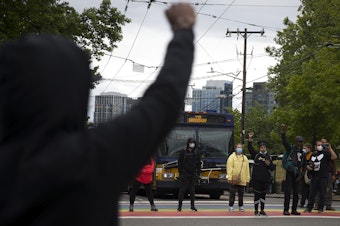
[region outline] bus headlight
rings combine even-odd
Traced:
[[[174,173],[163,173],[162,176],[163,179],[173,179],[174,177]]]
[[[220,179],[227,179],[227,174],[219,174],[218,177]]]

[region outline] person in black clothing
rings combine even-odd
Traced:
[[[188,188],[190,194],[191,206],[191,210],[197,211],[197,208],[195,206],[195,187],[196,181],[199,177],[201,170],[201,159],[199,154],[197,150],[197,146],[196,142],[193,138],[189,138],[185,149],[181,151],[178,160],[178,167],[179,173],[180,187],[178,197],[178,211],[182,211],[182,203],[184,199],[184,196]]]
[[[92,129],[86,127],[89,91],[91,84],[91,71],[87,54],[72,41],[58,36],[33,34],[19,40],[6,43],[0,49],[0,212],[0,225],[60,226],[77,225],[87,226],[118,225],[118,202],[121,192],[148,161],[159,145],[175,124],[184,102],[191,73],[194,54],[194,39],[193,26],[196,19],[193,7],[189,4],[180,3],[171,5],[166,11],[166,15],[173,31],[173,37],[169,44],[166,54],[164,64],[155,82],[148,88],[138,104],[126,114],[104,123]]]
[[[267,144],[263,141],[259,141],[258,144],[259,148],[259,152],[256,152],[252,144],[254,133],[252,132],[248,134],[248,149],[251,155],[251,157],[254,161],[254,165],[253,167],[251,180],[253,188],[254,194],[254,210],[255,208],[254,215],[267,215],[264,210],[266,198],[266,194],[267,190],[272,178],[271,173],[275,168],[275,166],[272,161],[271,156],[267,152]],[[258,209],[259,203],[261,209],[259,213]]]
[[[296,169],[293,172],[286,170],[285,186],[284,195],[284,210],[283,215],[289,215],[291,214],[296,215],[300,215],[300,212],[297,211],[298,199],[298,187],[302,178],[301,174],[304,175],[304,171],[306,162],[305,160],[305,156],[302,150],[303,146],[302,141],[303,143],[303,138],[300,136],[296,136],[296,141],[295,145],[289,145],[286,138],[286,125],[282,123],[281,128],[281,132],[282,142],[284,146],[290,157],[290,160],[293,164]],[[290,195],[293,190],[293,200],[291,212],[289,214]]]
[[[328,150],[326,150],[326,146],[323,146],[321,141],[316,141],[316,147],[317,151],[312,154],[309,164],[305,167],[310,171],[312,176],[311,181],[310,195],[308,200],[308,204],[304,212],[311,212],[314,205],[316,195],[319,193],[318,208],[319,213],[323,212],[325,201],[326,190],[328,185],[329,177],[329,171],[331,160],[335,160],[337,157],[335,153]]]

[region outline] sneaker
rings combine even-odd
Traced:
[[[151,211],[158,211],[158,210],[155,205],[151,205]]]
[[[261,210],[260,213],[260,215],[265,216],[267,216],[266,212],[263,210]]]
[[[257,209],[256,211],[255,209],[254,214],[255,216],[259,216],[260,215]]]
[[[284,210],[283,215],[289,215],[291,214],[287,211],[285,211]]]
[[[335,208],[331,206],[326,206],[326,210],[335,211]]]
[[[133,209],[133,205],[130,204],[129,207],[129,212],[133,212],[134,210]]]
[[[235,211],[234,210],[233,206],[229,206],[229,211],[231,212]]]
[[[313,212],[309,209],[306,209],[302,212],[306,213],[310,213]]]
[[[296,211],[292,211],[291,214],[294,215],[301,215],[301,213]]]
[[[240,206],[239,209],[239,211],[244,212],[245,210],[243,206]]]
[[[182,208],[181,206],[178,206],[177,211],[181,212]]]
[[[194,205],[193,207],[192,205],[191,210],[196,211],[197,211],[197,209]]]

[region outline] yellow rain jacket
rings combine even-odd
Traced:
[[[234,152],[229,157],[227,161],[226,169],[228,177],[228,182],[230,182],[234,179],[240,175],[241,179],[241,181],[238,185],[246,186],[246,184],[250,182],[250,177],[249,162],[247,156],[242,154],[238,155]]]

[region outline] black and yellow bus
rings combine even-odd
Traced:
[[[224,113],[204,112],[183,112],[180,116],[176,125],[159,147],[156,156],[156,164],[154,184],[153,188],[155,193],[170,193],[176,195],[179,189],[179,181],[177,180],[179,175],[177,161],[180,151],[184,149],[188,138],[194,138],[198,145],[198,153],[200,153],[202,161],[201,168],[202,168],[200,178],[196,186],[196,194],[209,194],[211,199],[219,199],[222,193],[228,189],[226,170],[226,161],[229,154],[233,150],[234,126],[234,122],[233,115]]]

